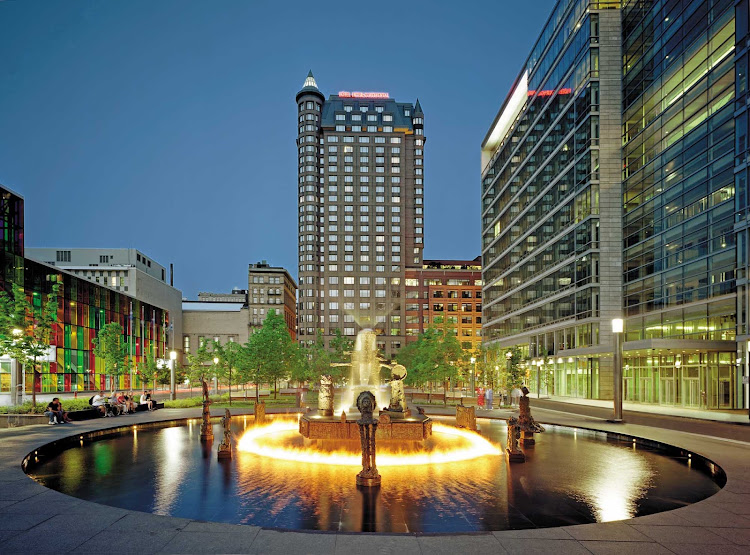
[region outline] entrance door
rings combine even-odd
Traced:
[[[699,379],[691,378],[683,379],[683,405],[692,408],[700,408],[701,406],[700,384]]]
[[[672,378],[662,378],[660,381],[659,404],[668,405],[674,405],[676,402],[676,393],[675,380]]]
[[[638,397],[640,402],[649,403],[654,403],[653,394],[653,382],[651,377],[639,377],[639,388]]]

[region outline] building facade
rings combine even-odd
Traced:
[[[223,345],[232,342],[243,344],[247,342],[251,328],[249,324],[249,313],[247,304],[243,302],[197,301],[183,301],[182,306],[183,327],[182,350],[185,355],[193,353],[205,342],[217,341]],[[187,364],[187,359],[183,357],[183,364]]]
[[[169,312],[104,285],[77,276],[63,269],[23,257],[23,199],[0,187],[0,196],[3,200],[3,228],[11,231],[8,236],[13,238],[8,246],[4,245],[3,289],[9,291],[15,282],[24,289],[27,299],[35,309],[41,310],[55,284],[59,284],[57,322],[50,341],[51,347],[47,357],[39,362],[37,375],[5,360],[0,360],[0,405],[22,401],[15,393],[17,385],[24,395],[30,395],[33,389],[38,393],[86,392],[101,389],[133,389],[142,387],[144,382],[136,367],[147,358],[167,358],[167,331],[171,323]],[[124,328],[123,341],[127,343],[134,370],[119,377],[106,374],[103,361],[94,355],[92,341],[102,327],[111,322],[117,322]],[[6,214],[10,214],[12,221],[9,225],[5,223]],[[12,203],[7,211],[4,203]]]
[[[168,348],[180,351],[179,339],[183,334],[182,312],[181,308],[182,292],[174,287],[172,273],[139,250],[131,248],[26,248],[26,256],[43,263],[61,268],[83,279],[126,293],[142,302],[159,307],[173,316],[167,334]]]
[[[425,260],[421,269],[409,269],[406,273],[405,284],[406,294],[405,301],[406,335],[407,341],[414,340],[431,325],[447,324],[456,336],[461,344],[462,349],[467,352],[476,352],[482,343],[482,292],[481,257],[471,260]]]
[[[381,336],[385,356],[391,357],[405,341],[406,333],[404,304],[406,271],[422,267],[424,176],[424,115],[418,100],[415,104],[396,102],[386,93],[340,92],[325,99],[310,72],[296,99],[298,113],[299,263],[299,340],[306,344],[314,341],[320,329],[328,342],[338,328],[345,336],[354,336],[361,328],[374,328]]]
[[[252,328],[258,328],[262,325],[269,310],[275,310],[277,314],[283,315],[289,332],[293,340],[297,341],[297,284],[286,269],[279,267],[272,267],[265,261],[249,265],[248,276],[248,293],[249,323]]]
[[[485,341],[522,348],[532,376],[539,371],[544,390],[557,395],[607,399],[612,397],[612,318],[625,318],[623,393],[626,401],[701,409],[736,408],[748,403],[741,376],[747,373],[747,342],[742,335],[746,310],[741,279],[747,258],[741,207],[747,203],[742,115],[745,103],[735,103],[735,89],[744,90],[743,49],[735,49],[735,5],[727,0],[598,2],[582,0],[560,0],[483,144],[483,241]]]

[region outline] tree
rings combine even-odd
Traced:
[[[114,382],[120,376],[130,370],[131,364],[128,349],[128,345],[124,338],[124,331],[122,326],[116,322],[110,322],[102,327],[92,341],[94,348],[93,352],[95,356],[103,359],[105,373],[109,374],[114,378],[112,386],[113,391],[115,389]]]
[[[226,376],[229,388],[229,403],[231,406],[231,389],[233,373],[234,372],[235,377],[239,377],[244,374],[243,370],[249,363],[248,351],[246,347],[234,342],[229,342],[223,345],[218,341],[213,341],[213,353],[219,360],[218,369],[221,374]]]
[[[208,344],[205,340],[201,339],[198,348],[195,353],[188,353],[186,356],[188,362],[187,375],[191,382],[195,383],[203,380],[210,366],[206,364],[212,361],[214,355],[208,348]]]
[[[142,362],[138,364],[138,370],[145,389],[149,379],[154,382],[154,389],[155,389],[159,374],[159,369],[156,361],[152,356],[146,355]]]
[[[424,332],[418,336],[416,341],[406,345],[397,356],[397,360],[407,368],[408,372],[406,383],[412,385],[423,386],[429,384],[431,389],[435,382],[445,384],[457,375],[459,364],[464,354],[459,342],[454,334],[450,325],[439,321],[437,327],[432,325]]]
[[[269,310],[261,328],[249,338],[248,345],[251,359],[258,386],[261,378],[267,379],[273,382],[274,388],[274,399],[277,395],[277,385],[279,381],[290,375],[293,368],[300,363],[301,352],[290,336],[284,318],[273,310]]]
[[[334,337],[330,340],[329,345],[330,360],[328,373],[333,377],[335,383],[339,382],[345,377],[349,377],[351,369],[348,365],[351,361],[351,353],[353,350],[354,344],[353,340],[342,334],[341,330],[337,328],[334,333]],[[341,364],[338,366],[330,366],[330,364]]]
[[[23,289],[14,282],[9,296],[5,291],[0,292],[0,354],[8,354],[20,364],[32,364],[32,405],[36,407],[37,360],[48,354],[52,332],[57,321],[59,283],[54,283],[46,301],[37,308],[34,302],[29,302]],[[34,292],[33,297],[41,294]]]

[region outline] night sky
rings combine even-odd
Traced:
[[[327,2],[140,0],[75,1],[0,0],[0,183],[26,197],[26,247],[135,247],[165,266],[175,263],[175,286],[194,299],[198,291],[222,291],[247,286],[247,264],[264,259],[297,275],[297,116],[294,97],[311,68],[325,97],[340,90],[385,91],[398,101],[414,102],[418,96],[425,113],[425,258],[472,258],[480,254],[480,144],[552,9],[553,0],[517,1]]]

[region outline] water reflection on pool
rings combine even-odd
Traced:
[[[129,509],[203,520],[297,529],[400,532],[452,532],[513,529],[611,521],[676,508],[714,494],[720,487],[705,474],[691,469],[686,462],[627,444],[602,441],[593,434],[552,427],[537,437],[537,445],[526,449],[527,463],[510,465],[501,456],[489,455],[473,460],[420,467],[381,466],[382,486],[373,492],[358,490],[353,481],[358,468],[267,459],[254,454],[236,451],[233,461],[217,461],[217,439],[211,444],[199,443],[199,423],[192,422],[185,426],[136,431],[67,450],[35,467],[32,476],[48,487],[88,500]],[[501,445],[507,432],[503,421],[480,421],[481,433],[495,444]],[[252,424],[252,418],[233,417],[236,437]],[[222,433],[217,423],[213,432],[218,439]]]

